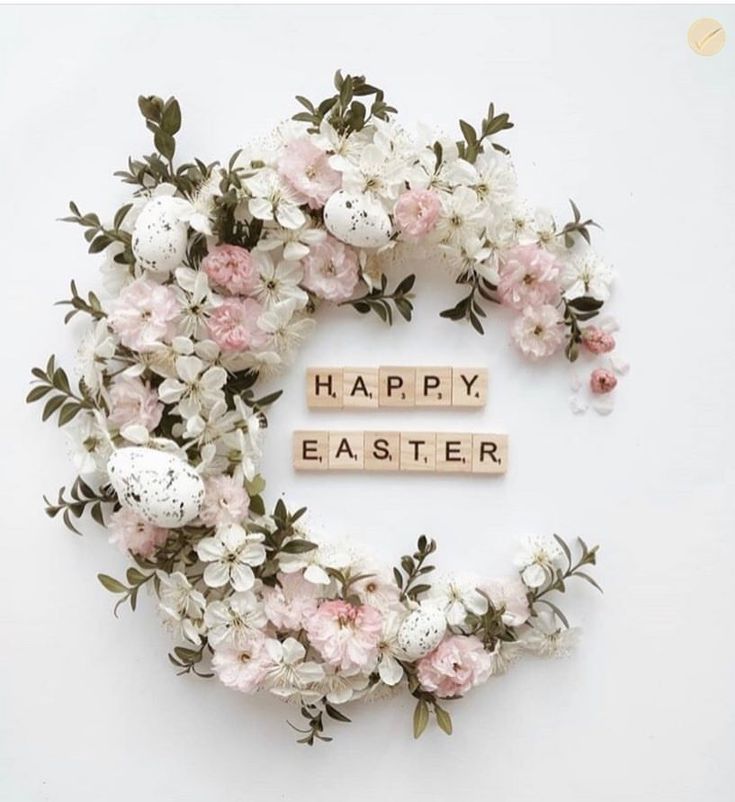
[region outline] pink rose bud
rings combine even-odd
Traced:
[[[594,326],[591,326],[584,329],[582,333],[582,343],[591,353],[595,354],[610,353],[615,347],[615,340],[610,334]]]
[[[611,371],[604,369],[595,369],[590,376],[590,387],[592,392],[598,394],[605,394],[610,392],[617,386],[617,378]]]

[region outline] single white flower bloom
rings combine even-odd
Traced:
[[[332,704],[339,705],[358,698],[367,690],[369,683],[369,676],[361,674],[346,675],[337,669],[325,665],[325,675],[323,680],[314,686],[316,690]]]
[[[244,475],[246,479],[252,480],[256,473],[262,453],[261,444],[263,433],[263,421],[261,416],[246,405],[238,395],[233,400],[237,417],[234,431],[224,434],[218,442],[218,449],[227,459],[230,464],[235,466],[234,477],[239,478]]]
[[[475,174],[474,179],[469,185],[476,193],[480,201],[493,207],[509,203],[513,200],[517,187],[516,175],[511,160],[490,148],[483,153],[479,154],[473,166]]]
[[[467,240],[477,238],[482,231],[485,217],[483,206],[478,200],[476,193],[467,187],[460,186],[450,193],[441,193],[442,210],[436,230],[441,242],[445,244],[462,247]]]
[[[580,628],[565,628],[558,623],[556,615],[551,610],[542,610],[529,622],[530,626],[520,639],[520,646],[542,657],[564,657],[570,654],[578,642],[581,632]]]
[[[202,539],[196,546],[197,555],[201,561],[207,563],[203,576],[204,582],[210,587],[217,588],[229,584],[237,591],[246,591],[251,589],[256,581],[252,567],[262,565],[266,558],[262,534],[249,533],[240,525],[232,524],[218,528],[214,536]]]
[[[252,177],[245,180],[245,186],[252,196],[248,203],[249,212],[257,219],[268,221],[274,220],[280,225],[288,229],[297,229],[305,224],[306,218],[299,206],[298,199],[292,189],[283,181],[275,170],[269,169],[261,169]]]
[[[262,637],[262,630],[267,621],[262,604],[252,591],[234,593],[222,601],[213,601],[206,608],[204,617],[209,643],[215,648],[223,644],[238,649],[245,648],[253,637]]]
[[[255,251],[253,256],[259,271],[260,281],[253,294],[268,309],[278,303],[292,299],[300,308],[308,303],[308,294],[299,286],[304,276],[303,269],[298,262],[283,260],[275,263],[269,252]]]
[[[173,628],[175,636],[184,638],[195,644],[200,643],[200,636],[203,630],[203,616],[206,602],[202,593],[194,588],[184,574],[179,571],[169,574],[160,570],[156,572],[159,583],[158,593],[159,599],[159,607],[167,622]]]
[[[404,675],[404,670],[398,659],[401,654],[397,639],[399,630],[404,616],[400,615],[396,612],[391,612],[384,616],[381,638],[378,644],[378,673],[382,682],[389,686],[393,686],[399,683]]]
[[[264,681],[270,692],[282,698],[288,698],[295,694],[303,691],[309,686],[322,681],[325,675],[321,665],[312,661],[305,661],[306,651],[303,645],[293,637],[289,637],[285,641],[281,642],[275,639],[266,640],[265,648],[273,665],[267,669]]]
[[[522,540],[521,549],[514,559],[514,563],[521,573],[521,577],[526,585],[530,588],[537,588],[542,586],[552,575],[563,555],[563,551],[558,543],[553,537],[541,535],[527,535]]]
[[[314,227],[308,222],[299,229],[287,229],[275,226],[268,226],[264,229],[263,236],[255,248],[254,255],[263,252],[268,252],[283,247],[282,255],[285,261],[299,261],[308,255],[312,246],[326,239],[326,230]]]
[[[574,257],[564,265],[561,275],[561,280],[566,298],[570,300],[587,295],[603,302],[609,299],[611,285],[614,279],[614,273],[591,249],[587,249],[581,256]]]
[[[186,207],[179,214],[179,219],[187,222],[192,229],[207,236],[213,236],[212,221],[214,214],[216,197],[221,195],[219,187],[221,176],[221,171],[215,171],[198,189]]]
[[[275,304],[261,315],[258,321],[258,327],[269,335],[269,344],[271,349],[281,357],[288,355],[302,342],[315,326],[314,320],[300,313],[302,306],[298,299],[292,298]]]
[[[447,622],[450,626],[460,627],[464,625],[467,615],[472,614],[479,616],[484,615],[488,610],[488,599],[478,591],[479,580],[472,576],[462,575],[447,577],[433,584],[427,595],[427,599],[431,604],[435,604],[444,611]]]
[[[208,336],[207,317],[215,308],[213,297],[206,272],[196,271],[190,268],[182,267],[175,271],[176,285],[174,289],[181,308],[178,328],[182,336],[202,339]]]
[[[303,570],[305,580],[313,584],[324,585],[331,583],[331,579],[326,569],[344,569],[350,565],[350,556],[347,550],[333,543],[325,543],[309,551],[298,554],[279,553],[278,557],[280,569],[284,574],[290,574]]]
[[[364,193],[369,193],[378,198],[391,202],[397,198],[404,180],[404,165],[390,153],[387,153],[376,144],[372,143],[364,147],[355,161],[349,161],[344,165],[342,187],[346,192],[360,195]]]
[[[205,363],[198,356],[181,356],[175,359],[175,363],[178,379],[165,379],[158,389],[160,399],[167,404],[178,404],[178,412],[184,418],[193,417],[203,409],[209,409],[218,401],[224,398],[222,388],[227,380],[227,372],[220,366],[206,367]]]
[[[112,452],[112,447],[109,436],[93,413],[82,410],[65,430],[67,435],[71,460],[79,476],[83,477],[90,481],[106,477],[106,464]]]
[[[106,320],[103,319],[94,324],[93,328],[82,340],[77,355],[77,372],[87,388],[95,395],[103,389],[105,372],[109,362],[115,355],[116,347],[115,340],[109,330]]]

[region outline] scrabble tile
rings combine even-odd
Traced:
[[[452,368],[452,405],[458,407],[480,407],[486,404],[487,396],[488,371],[484,368]]]
[[[329,432],[329,470],[362,470],[364,466],[364,431],[345,431],[343,432]]]
[[[398,471],[400,467],[400,432],[369,431],[364,433],[364,470],[369,471]]]
[[[400,450],[401,456],[400,471],[434,471],[436,462],[436,434],[428,432],[400,432]]]
[[[344,368],[342,384],[343,388],[343,408],[377,408],[379,404],[378,377],[378,368]]]
[[[480,434],[473,434],[473,443],[472,473],[491,474],[498,474],[505,473],[507,469],[508,439],[506,435]]]
[[[307,368],[307,401],[309,408],[341,408],[343,392],[343,372],[341,368]]]
[[[328,457],[328,443],[329,439],[328,432],[322,431],[295,431],[293,435],[293,465],[296,470],[327,470],[329,462]]]
[[[413,407],[415,402],[415,367],[380,367],[379,372],[379,406],[384,407]]]
[[[463,433],[440,432],[436,434],[436,471],[446,473],[466,473],[472,471],[473,455],[473,434]]]
[[[416,371],[415,392],[415,405],[419,407],[432,406],[448,406],[452,405],[453,385],[453,375],[451,367],[417,367]]]

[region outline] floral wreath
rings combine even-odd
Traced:
[[[100,573],[101,585],[135,610],[140,590],[148,587],[176,640],[169,658],[180,674],[214,677],[245,694],[264,690],[300,706],[302,743],[331,739],[323,733],[327,718],[349,721],[340,705],[403,690],[415,697],[414,735],[422,734],[432,714],[442,731],[452,732],[448,703],[506,669],[521,653],[565,654],[576,634],[554,600],[572,577],[597,585],[588,572],[598,552],[579,539],[575,553],[558,535],[526,537],[513,576],[497,579],[448,574],[433,581],[435,541],[423,536],[395,568],[385,567],[351,543],[326,541],[310,533],[303,522],[304,508],[291,513],[281,500],[267,513],[258,466],[267,409],[281,393],[257,397],[257,379],[287,363],[289,355],[313,326],[315,311],[324,302],[351,307],[391,324],[396,313],[410,322],[415,275],[405,276],[390,290],[387,275],[404,253],[423,249],[446,264],[465,294],[441,317],[467,321],[480,334],[488,303],[513,309],[512,337],[523,353],[535,360],[562,351],[569,360],[596,359],[587,384],[592,398],[607,398],[617,382],[610,325],[591,325],[608,298],[612,273],[589,246],[593,220],[584,219],[572,202],[573,220],[559,228],[548,213],[531,214],[518,196],[509,151],[494,138],[514,125],[491,105],[479,128],[460,120],[461,141],[428,134],[412,137],[396,121],[383,93],[359,76],[335,74],[336,93],[318,104],[298,96],[302,109],[270,137],[236,152],[227,163],[173,162],[182,115],[176,98],[139,97],[139,106],[157,150],[116,173],[134,192],[108,223],[71,202],[69,221],[82,225],[90,254],[104,253],[104,293],[81,294],[73,281],[65,321],[82,314],[90,324],[79,350],[77,378],[73,383],[53,355],[34,375],[28,402],[44,401],[43,416],[69,428],[78,478],[45,509],[75,531],[85,511],[133,561],[123,581]],[[588,403],[576,395],[577,410]]]

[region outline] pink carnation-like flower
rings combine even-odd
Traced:
[[[310,642],[328,664],[337,668],[346,673],[351,674],[372,670],[376,663],[378,654],[377,646],[380,640],[382,629],[382,619],[378,611],[368,605],[356,606],[342,600],[334,600],[321,603],[317,610],[306,622],[306,629]]]
[[[357,254],[353,249],[331,236],[327,236],[324,240],[311,246],[310,254],[301,261],[304,271],[303,284],[319,297],[335,302],[343,301],[350,297],[359,279],[358,262]]]
[[[120,376],[113,381],[110,391],[111,412],[108,418],[109,422],[119,430],[126,426],[133,425],[141,425],[151,432],[157,427],[161,420],[163,410],[163,406],[159,401],[156,391],[136,377]]]
[[[114,304],[108,320],[124,345],[138,352],[150,351],[158,342],[170,340],[176,333],[175,323],[181,311],[174,291],[169,287],[157,284],[146,278],[140,278],[131,283],[122,290]]]
[[[519,310],[529,306],[537,307],[546,304],[555,304],[558,300],[560,291],[559,282],[560,274],[559,267],[553,255],[535,244],[514,247],[504,253],[499,266],[499,275],[498,294],[505,305]]]
[[[555,352],[562,344],[564,340],[563,322],[556,308],[551,305],[543,305],[539,307],[526,307],[513,324],[511,332],[514,340],[524,354],[534,360],[549,356]]]
[[[254,632],[237,648],[226,646],[215,649],[211,662],[212,668],[221,682],[227,686],[245,693],[253,693],[257,691],[264,679],[271,662],[265,647],[265,638],[263,634],[258,632]]]
[[[279,630],[299,630],[305,627],[307,621],[315,614],[317,609],[316,586],[304,579],[301,571],[290,574],[279,574],[277,587],[263,587],[263,600],[265,613],[270,622]]]
[[[437,648],[421,659],[416,666],[419,682],[424,689],[442,698],[449,698],[462,695],[475,686],[487,680],[492,672],[493,664],[492,655],[486,651],[480,639],[475,636],[463,636],[453,635],[444,639]]]
[[[201,263],[201,267],[215,284],[223,288],[233,295],[249,295],[254,293],[259,283],[259,272],[255,263],[247,249],[232,244],[222,244],[211,249]]]
[[[341,174],[328,165],[328,156],[307,137],[301,137],[290,142],[282,149],[278,165],[279,173],[297,194],[297,203],[307,203],[311,209],[318,209],[324,206],[327,200],[341,185]]]
[[[616,344],[613,336],[599,328],[594,326],[589,326],[582,331],[582,342],[588,351],[594,354],[599,354],[608,353],[614,350]]]
[[[591,373],[590,380],[590,388],[593,393],[598,394],[605,394],[614,390],[617,385],[617,379],[614,373],[605,369],[600,368],[595,370]]]
[[[110,521],[110,542],[116,544],[123,553],[131,552],[147,558],[151,557],[159,547],[164,544],[170,534],[170,530],[151,524],[141,519],[132,511],[123,507],[112,515]]]
[[[249,497],[241,481],[227,475],[219,475],[205,479],[205,497],[199,515],[200,519],[206,526],[215,527],[241,523],[247,515],[249,508]]]
[[[211,336],[222,351],[233,352],[240,352],[263,346],[267,340],[267,335],[258,327],[258,321],[263,311],[262,306],[254,299],[226,298],[211,314],[208,319],[208,328]]]
[[[413,240],[419,239],[433,230],[436,226],[441,208],[441,203],[438,194],[431,190],[411,190],[401,194],[394,208],[394,215],[402,234],[406,239]]]

